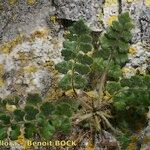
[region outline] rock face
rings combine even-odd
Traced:
[[[0,25],[0,33],[2,41],[6,41],[11,40],[16,37],[19,33],[22,33],[29,34],[36,30],[37,30],[42,27],[48,27],[46,17],[48,17],[54,13],[55,9],[51,4],[51,1],[47,0],[4,0],[1,2]]]
[[[85,19],[93,31],[101,31],[102,29],[100,21],[98,17],[98,15],[102,13],[102,8],[104,0],[54,0],[54,5],[56,8],[56,14],[58,18],[66,19],[74,21],[79,20],[77,19],[81,18]]]
[[[57,20],[57,18],[75,21],[82,17],[86,20],[88,25],[92,30],[100,33],[109,25],[111,25],[112,21],[117,19],[117,16],[120,12],[129,11],[134,21],[135,27],[133,31],[133,38],[131,47],[129,50],[129,61],[123,71],[125,76],[129,77],[135,74],[138,70],[141,74],[145,74],[145,72],[149,66],[150,62],[150,0],[120,0],[122,1],[114,0],[2,0],[0,3],[0,97],[5,97],[10,94],[16,93],[24,97],[29,92],[38,92],[44,95],[52,85],[55,74],[53,67],[53,63],[57,63],[62,59],[60,53],[62,48],[64,29],[62,25]]]

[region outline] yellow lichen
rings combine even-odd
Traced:
[[[6,108],[9,112],[13,112],[18,108],[14,105],[12,105],[6,104]]]
[[[136,150],[136,143],[130,143],[128,147],[127,146],[127,150]]]
[[[3,6],[0,2],[0,12],[3,11]]]
[[[126,0],[127,3],[131,3],[135,1],[134,0]]]
[[[0,46],[0,50],[2,53],[9,54],[16,45],[21,44],[23,40],[23,36],[21,35],[17,36],[16,38],[9,42],[5,43],[4,44]]]
[[[34,56],[33,52],[18,52],[15,56],[16,61],[17,60],[19,60],[23,63],[21,64],[26,63],[27,63],[28,60],[32,60]]]
[[[30,73],[34,73],[37,72],[38,68],[35,66],[28,66],[24,67],[24,72]]]
[[[90,91],[85,93],[91,98],[98,98],[98,93],[95,91]]]
[[[30,5],[34,5],[35,4],[37,0],[27,0],[27,4]]]
[[[150,0],[145,0],[145,5],[148,7],[150,7]]]
[[[54,24],[56,24],[56,21],[57,17],[55,16],[50,16],[50,21]]]
[[[110,27],[112,24],[112,22],[117,20],[119,18],[115,15],[113,15],[109,17],[107,21],[107,23]]]
[[[128,76],[135,75],[137,71],[136,70],[136,69],[129,67],[123,67],[122,70],[122,72],[124,76]]]
[[[137,53],[137,49],[134,47],[130,47],[129,50],[129,54],[134,55]]]
[[[18,138],[17,143],[21,145],[22,147],[23,145],[23,150],[29,150],[30,148],[28,144],[27,145],[27,141],[24,136],[23,131],[21,131],[21,134]]]
[[[47,38],[47,37],[49,33],[49,29],[47,28],[42,28],[38,30],[33,32],[31,35],[32,40],[33,39],[38,38]]]
[[[106,101],[108,101],[112,100],[112,95],[107,91],[104,92],[104,97],[102,98]]]
[[[8,0],[9,5],[14,5],[17,1],[18,0]]]
[[[4,65],[2,64],[0,64],[0,77],[2,77],[4,73]]]
[[[3,87],[5,85],[4,80],[0,78],[0,87]]]
[[[107,7],[118,4],[118,0],[105,0],[105,6]]]

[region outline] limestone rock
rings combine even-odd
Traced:
[[[55,8],[56,6],[56,14],[58,18],[71,20],[74,21],[79,20],[77,19],[81,18],[85,19],[90,27],[93,31],[100,31],[102,30],[101,26],[101,22],[100,24],[98,16],[101,12],[102,13],[103,2],[105,2],[102,0],[55,0],[53,1]]]

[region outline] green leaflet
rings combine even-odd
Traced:
[[[119,82],[112,81],[108,81],[107,85],[106,86],[106,90],[111,94],[115,94],[113,93],[118,92],[121,88],[121,86]]]
[[[59,87],[63,89],[63,90],[67,90],[71,89],[72,85],[71,84],[72,80],[71,82],[71,75],[70,74],[66,74],[61,80],[59,83]]]
[[[37,131],[35,125],[32,123],[26,123],[24,124],[25,130],[25,134],[24,134],[27,139],[35,137],[34,136],[34,135]]]
[[[79,41],[83,43],[87,43],[92,44],[92,37],[88,34],[84,34],[79,37]]]
[[[80,20],[74,23],[74,25],[68,30],[72,33],[71,34],[81,35],[85,34],[89,34],[90,32],[89,28],[87,27],[82,19],[80,19]]]
[[[19,135],[21,134],[20,127],[16,124],[12,124],[14,125],[11,125],[10,138],[12,140],[17,140]]]
[[[84,88],[87,82],[85,77],[82,77],[82,75],[86,75],[91,71],[90,66],[93,62],[93,61],[92,57],[88,56],[88,52],[92,51],[93,47],[92,42],[92,38],[90,34],[91,31],[89,29],[86,25],[83,20],[78,20],[80,21],[75,22],[69,29],[70,34],[67,37],[64,43],[63,44],[63,48],[61,52],[62,55],[65,61],[63,61],[55,65],[55,69],[59,71],[60,73],[64,74],[64,77],[60,80],[59,84],[59,88],[60,87],[64,90]]]
[[[10,123],[10,116],[3,114],[1,115],[0,116],[0,122],[1,122],[5,125],[11,124]]]
[[[70,117],[72,116],[72,110],[69,104],[65,103],[61,103],[63,104],[57,106],[56,109],[55,114],[60,115],[64,115]]]
[[[36,105],[42,101],[41,96],[40,98],[39,94],[35,93],[36,94],[28,94],[27,100],[27,104],[32,105]]]
[[[22,110],[17,109],[13,112],[14,118],[17,122],[19,122],[24,120],[24,118],[25,112]]]
[[[29,120],[34,120],[35,119],[37,114],[38,114],[39,111],[35,108],[31,106],[26,106],[25,109],[25,119],[31,121]]]
[[[63,49],[61,52],[61,55],[65,58],[63,59],[67,61],[75,58],[76,58],[77,54],[75,51],[72,51],[67,49]]]
[[[77,58],[79,63],[80,62],[82,64],[87,65],[91,65],[93,63],[93,59],[90,57],[86,55],[80,54],[78,54]]]
[[[81,64],[75,64],[74,67],[75,71],[82,75],[87,74],[91,71],[90,70],[89,66]]]
[[[55,130],[54,126],[50,125],[47,121],[47,124],[46,122],[40,130],[40,133],[43,138],[47,140],[52,138],[53,134],[54,134]]]
[[[7,128],[4,126],[0,124],[0,140],[3,140],[7,138]]]
[[[75,84],[75,88],[78,89],[83,89],[87,84],[87,80],[85,78],[78,74],[75,74],[73,80],[74,78]]]
[[[132,37],[131,30],[133,27],[133,25],[130,16],[129,18],[129,13],[123,13],[118,16],[118,21],[113,21],[112,26],[107,28],[106,31],[106,33],[101,36],[100,41],[101,46],[102,50],[101,55],[102,53],[101,57],[107,60],[111,55],[112,60],[118,65],[122,66],[123,65],[128,61],[128,57],[127,55],[129,47],[129,41],[131,41]]]
[[[61,62],[56,65],[55,64],[55,69],[59,71],[61,73],[65,74],[70,70],[72,69],[72,64],[73,66],[72,62],[68,61],[70,62],[64,61]]]
[[[85,53],[86,53],[92,50],[93,46],[92,48],[92,44],[86,43],[81,42],[79,46],[79,50],[84,52]]]
[[[48,116],[52,115],[55,109],[55,108],[53,104],[49,102],[46,102],[42,104],[40,108],[41,112],[45,115],[43,116]]]
[[[119,102],[114,102],[114,106],[117,110],[121,111],[125,109],[126,107],[126,103],[121,101]]]

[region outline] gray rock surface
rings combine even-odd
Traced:
[[[28,35],[35,30],[36,30],[41,27],[45,27],[48,26],[46,18],[55,13],[55,9],[52,5],[51,0],[35,0],[35,1],[32,5],[25,0],[19,0],[15,2],[16,3],[10,5],[8,0],[2,0],[1,3],[3,9],[1,10],[0,15],[0,34],[2,41],[7,41],[12,39],[18,35],[19,33],[23,33]]]
[[[51,60],[55,63],[59,62],[62,59],[60,53],[62,46],[64,30],[63,26],[57,21],[57,18],[75,21],[82,17],[86,20],[88,25],[93,31],[100,32],[109,25],[110,19],[118,15],[118,10],[129,11],[134,21],[135,27],[133,31],[134,37],[132,41],[132,46],[136,52],[135,54],[129,54],[130,62],[126,65],[125,76],[129,77],[135,74],[138,68],[141,74],[145,74],[146,69],[150,63],[150,3],[146,0],[122,0],[120,5],[117,0],[1,0],[0,3],[0,97],[4,97],[12,93],[17,92],[23,97],[25,93],[32,92],[38,92],[42,94],[46,93],[52,84],[54,74],[51,67]],[[144,144],[141,147],[145,150],[150,145]],[[149,136],[149,126],[145,129],[147,129]]]
[[[102,8],[104,0],[54,0],[54,5],[56,8],[56,14],[58,18],[66,19],[74,21],[79,20],[77,19],[82,18],[86,20],[88,24],[94,32],[95,31],[101,31],[102,29],[101,25],[98,18],[98,14],[102,13]]]

